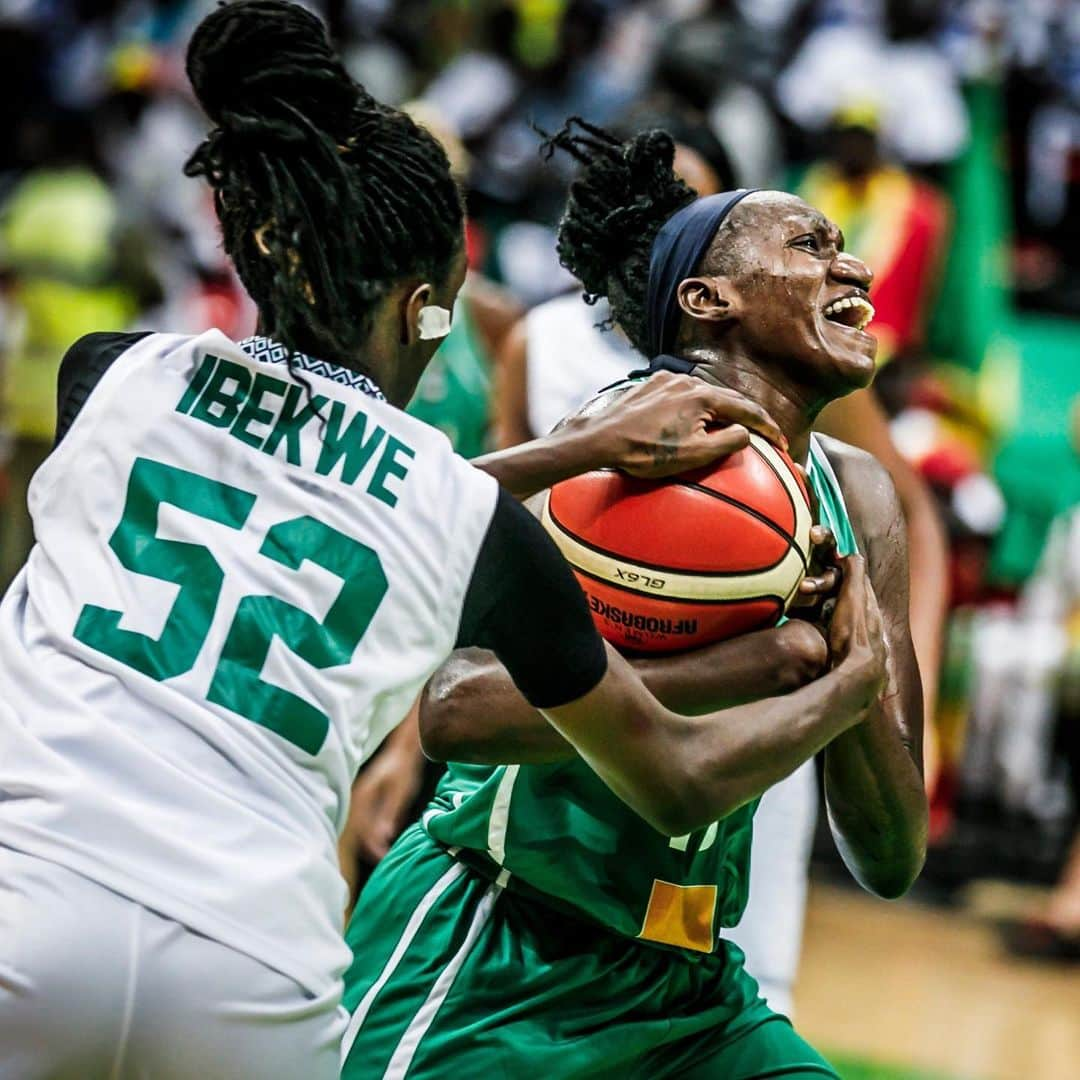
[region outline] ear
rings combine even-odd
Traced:
[[[738,294],[729,279],[722,277],[698,277],[684,279],[678,286],[677,295],[680,308],[688,316],[694,319],[719,323],[730,322],[738,317]]]
[[[421,309],[426,306],[432,295],[432,287],[430,283],[421,283],[404,294],[401,306],[400,343],[405,346],[411,346],[419,340],[419,317]]]

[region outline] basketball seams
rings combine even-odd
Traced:
[[[758,597],[777,597],[784,600],[777,584],[793,579],[800,580],[803,567],[801,555],[796,547],[790,545],[777,565],[751,572],[733,572],[725,571],[684,573],[669,567],[656,569],[646,567],[633,559],[594,550],[553,520],[548,499],[544,501],[542,521],[564,556],[574,569],[580,570],[593,580],[610,584],[626,592],[643,597],[673,601],[680,600],[693,603],[710,601],[715,598],[708,594],[710,584],[722,582],[740,582],[745,588],[726,588],[728,600],[749,602]],[[655,582],[626,580],[626,573],[646,578],[657,574]]]
[[[673,485],[693,490],[708,495],[740,510],[767,527],[784,540],[788,548],[796,551],[805,569],[806,562],[796,538],[755,508],[750,506],[731,496],[691,481],[675,479]],[[760,571],[770,570],[782,563],[787,556],[787,550],[773,563],[760,567]],[[781,486],[790,500],[790,495],[781,479]],[[732,571],[731,574],[737,575],[746,571]],[[717,576],[724,576],[725,572],[716,571]],[[793,520],[798,520],[793,507]],[[680,571],[680,573],[691,573],[694,571]]]
[[[774,464],[758,445],[752,440],[749,447],[753,452],[775,476],[787,500],[793,524],[793,532],[797,530],[799,518],[798,511],[792,494],[784,478]],[[770,525],[788,537],[792,543],[797,545],[797,540],[794,535],[789,533],[776,523],[769,521]]]
[[[810,509],[801,485],[777,451],[767,441],[751,434],[751,447],[757,455],[772,471],[780,483],[786,494],[792,509],[795,536],[791,539],[802,555],[803,545],[799,543],[798,534],[806,530],[805,544],[807,553],[809,552],[809,530],[813,523],[810,513]],[[792,486],[777,467],[774,457],[779,458],[784,465],[784,471],[789,474],[799,496],[797,501],[792,491]],[[807,563],[807,557],[803,556],[804,567]]]
[[[667,565],[649,562],[635,557],[631,559],[619,552],[600,546],[579,535],[559,518],[551,504],[550,494],[545,504],[545,514],[562,534],[570,538],[577,544],[597,554],[633,567],[662,573],[711,578],[741,577],[750,574],[765,573],[774,570],[784,562],[790,550],[796,550],[805,569],[805,561],[795,539],[766,518],[737,500],[691,482],[678,480],[672,482],[672,486],[687,488],[716,498],[728,505],[744,511],[779,534],[785,540],[786,549],[773,563],[763,565],[753,570],[700,570],[677,568]]]
[[[540,507],[541,521],[572,568],[603,635],[615,644],[649,651],[694,647],[731,635],[773,625],[793,598],[808,567],[812,514],[795,468],[783,453],[752,434],[749,455],[734,464],[735,474],[716,476],[717,487],[709,486],[710,475],[676,476],[654,485],[656,497],[638,515],[633,506],[619,505],[635,489],[596,477],[560,501],[561,486],[545,494]],[[625,547],[637,548],[645,558],[627,553]],[[670,556],[661,551],[661,540],[672,548]],[[693,569],[671,566],[685,559]],[[605,514],[608,506],[619,509],[612,518]],[[697,502],[704,497],[717,502]]]

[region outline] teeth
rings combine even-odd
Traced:
[[[861,330],[873,319],[875,312],[873,305],[861,297],[848,297],[836,301],[829,305],[823,310],[826,317],[851,308],[856,308],[860,310],[861,314],[859,321],[855,324],[855,328]]]

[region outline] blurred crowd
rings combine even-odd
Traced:
[[[1067,0],[330,0],[309,4],[327,20],[353,74],[378,98],[408,109],[443,140],[467,195],[470,275],[463,308],[411,406],[469,456],[543,432],[587,395],[640,363],[617,333],[593,334],[605,312],[583,306],[576,283],[558,263],[554,233],[574,162],[541,154],[543,139],[572,115],[621,133],[662,126],[675,136],[681,175],[703,194],[740,186],[795,189],[843,227],[849,248],[873,268],[881,369],[873,409],[884,408],[892,445],[920,479],[947,531],[950,622],[936,711],[941,753],[933,791],[940,877],[992,872],[1061,879],[1050,910],[1027,926],[1022,948],[1080,949],[1080,848],[1065,858],[1080,799],[1080,373],[1080,6]],[[211,0],[0,0],[0,586],[20,567],[32,539],[24,508],[28,479],[51,447],[56,371],[67,345],[87,331],[146,326],[186,333],[214,326],[237,338],[253,331],[254,311],[222,254],[208,191],[182,168],[206,127],[183,77],[183,48]],[[574,333],[589,341],[590,369],[567,369],[563,357]]]

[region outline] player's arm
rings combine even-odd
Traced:
[[[436,760],[481,764],[519,763],[524,764],[552,763],[577,756],[574,749],[517,690],[506,669],[490,650],[469,649],[456,652],[431,679],[421,700],[420,735],[425,754]],[[780,627],[752,633],[681,654],[638,659],[630,662],[650,693],[666,707],[680,714],[695,715],[793,691],[815,679],[827,667],[828,649],[823,635],[809,623],[793,620]]]
[[[739,393],[708,385],[698,378],[661,372],[621,394],[611,408],[581,414],[567,421],[548,436],[474,459],[472,464],[495,477],[503,488],[522,499],[568,478],[600,467],[616,467],[638,476],[666,476],[702,466],[746,446],[750,429],[783,446],[785,440],[775,423],[762,408]]]
[[[548,719],[617,795],[660,831],[679,836],[723,817],[779,780],[861,718],[880,690],[884,667],[876,602],[859,559],[851,560],[829,635],[834,667],[820,679],[792,693],[693,718],[673,714],[652,696],[629,664],[600,640],[578,585],[557,548],[526,510],[503,493],[477,562],[467,598],[458,645],[491,648],[526,699]]]
[[[544,714],[610,788],[662,833],[681,836],[722,818],[779,782],[841,734],[860,722],[879,694],[884,673],[884,656],[880,646],[880,615],[860,557],[845,559],[845,575],[829,640],[837,665],[821,678],[792,693],[688,719],[667,710],[650,695],[627,662],[608,646],[608,673],[593,690],[565,706],[543,708]]]
[[[896,492],[885,470],[871,456],[850,448],[829,452],[838,468],[857,532],[865,544],[868,571],[880,604],[887,655],[885,686],[863,723],[839,736],[825,751],[825,789],[830,822],[836,842],[851,872],[863,886],[881,896],[894,898],[904,893],[918,876],[925,858],[928,811],[922,772],[923,700],[919,672],[912,643],[908,615],[909,577],[905,520]]]

